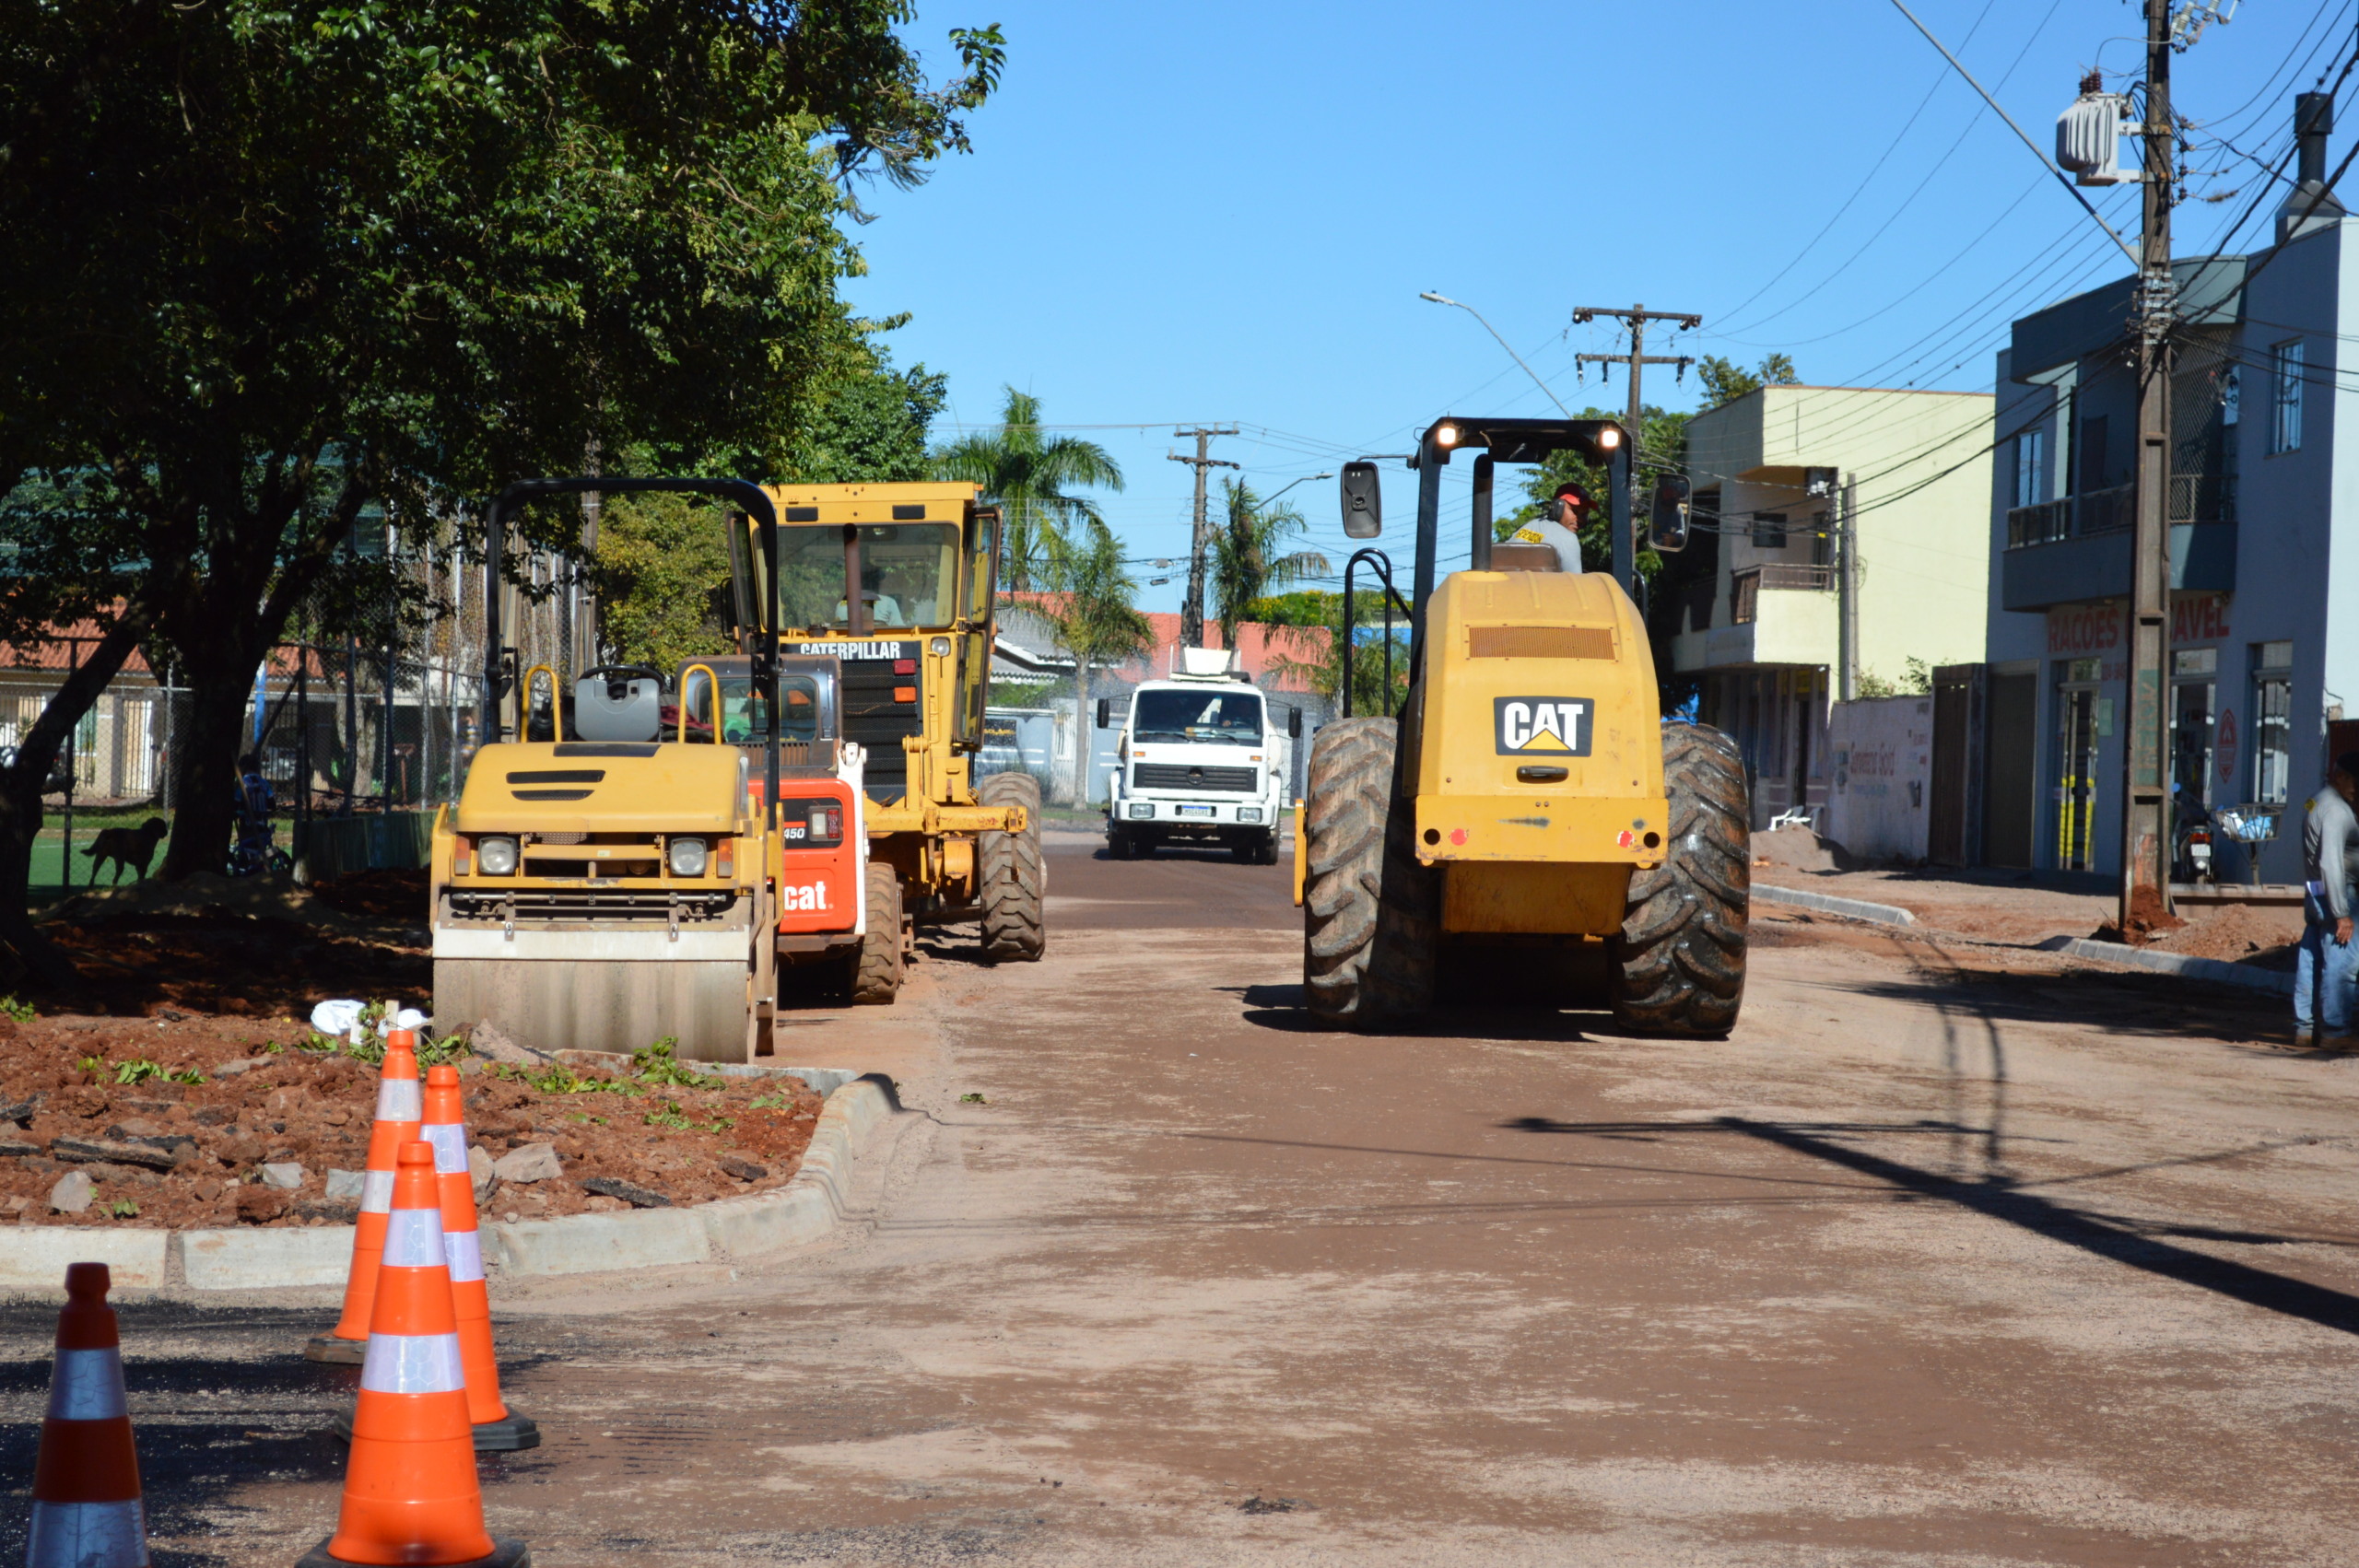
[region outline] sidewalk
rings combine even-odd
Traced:
[[[2111,924],[2117,912],[2116,884],[2109,876],[2087,872],[1940,867],[1840,871],[1813,835],[1791,829],[1754,835],[1754,882],[1906,908],[1920,926],[1985,941],[2029,946],[2058,937],[2087,938]],[[2271,970],[2291,970],[2302,924],[2299,909],[2229,905],[2211,907],[2183,907],[2187,926],[2161,933],[2150,947],[2186,955],[2248,964]]]

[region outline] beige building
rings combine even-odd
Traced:
[[[1856,530],[1860,695],[1907,684],[1912,658],[1927,668],[1982,660],[1985,636],[1993,402],[1991,394],[1774,385],[1696,416],[1686,429],[1698,528],[1688,551],[1671,558],[1657,588],[1652,621],[1670,644],[1673,670],[1698,681],[1700,717],[1737,738],[1755,777],[1755,825],[1823,806],[1840,759],[1827,754],[1827,708],[1839,685],[1841,623],[1837,526],[1840,507],[1850,507]]]

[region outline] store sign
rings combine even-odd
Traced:
[[[2232,783],[2236,777],[2239,736],[2236,719],[2232,708],[2223,707],[2217,720],[2214,737],[2218,777],[2223,783]]]
[[[2048,649],[2050,655],[2063,656],[2098,654],[2118,649],[2123,645],[2126,613],[2121,603],[2108,603],[2053,607],[2048,612]]]
[[[2173,604],[2171,641],[2174,646],[2224,642],[2231,637],[2228,595],[2222,594],[2178,595]]]

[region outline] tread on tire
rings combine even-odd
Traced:
[[[1002,772],[982,780],[976,793],[979,802],[987,806],[1023,806],[1027,813],[1027,825],[1023,833],[987,832],[980,835],[978,848],[982,952],[990,963],[1038,961],[1044,952],[1046,870],[1040,841],[1041,795],[1038,780],[1022,772]]]
[[[850,999],[856,1005],[888,1005],[894,1002],[904,977],[902,895],[898,874],[888,862],[871,860],[866,867],[866,929],[854,960]]]
[[[1633,874],[1622,932],[1615,940],[1614,1015],[1619,1024],[1637,1034],[1718,1038],[1732,1029],[1741,1008],[1746,967],[1749,907],[1749,794],[1741,755],[1733,742],[1716,730],[1697,724],[1667,722],[1662,727],[1663,774],[1670,817],[1664,860],[1654,870]]]
[[[1398,725],[1391,717],[1340,720],[1319,731],[1310,759],[1307,790],[1304,977],[1306,1001],[1314,1018],[1332,1028],[1379,1029],[1424,1012],[1433,999],[1438,934],[1438,878],[1414,857],[1411,813],[1396,810]]]

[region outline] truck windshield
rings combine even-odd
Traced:
[[[861,525],[859,536],[863,593],[872,628],[902,629],[945,626],[955,619],[960,532],[957,525],[944,523]],[[779,557],[780,617],[785,626],[805,629],[848,627],[844,528],[839,525],[782,527],[780,532]]]
[[[1263,739],[1262,700],[1258,693],[1231,689],[1200,691],[1153,690],[1137,693],[1133,719],[1133,741],[1191,742],[1258,746]]]
[[[767,742],[766,706],[749,675],[733,671],[721,673],[722,741],[736,745],[761,745]],[[784,674],[779,682],[785,716],[780,737],[786,743],[817,739],[820,694],[817,682],[810,676]],[[710,698],[704,673],[697,670],[687,677],[687,736],[690,742],[711,742]],[[677,708],[667,706],[663,713],[667,739],[677,720]]]

